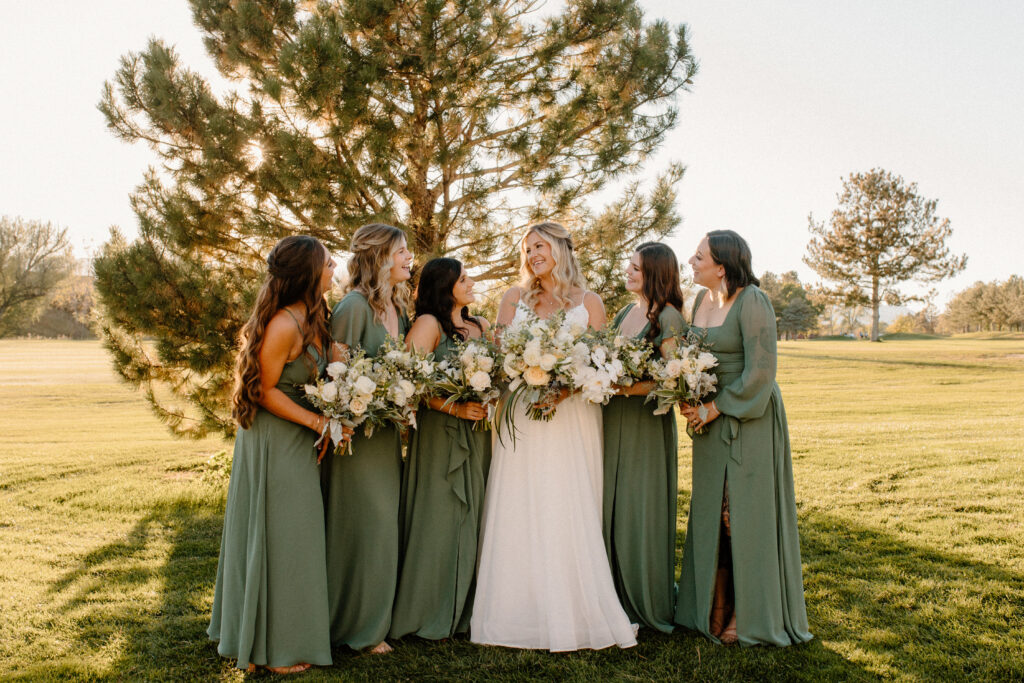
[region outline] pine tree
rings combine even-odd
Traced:
[[[237,335],[259,283],[263,255],[275,240],[292,233],[314,234],[333,250],[344,250],[354,227],[374,219],[405,226],[419,261],[438,255],[456,255],[475,268],[478,279],[496,287],[516,276],[516,239],[530,222],[560,219],[572,229],[593,288],[616,291],[620,258],[638,241],[666,236],[679,221],[673,201],[684,168],[673,163],[643,189],[635,179],[676,121],[675,94],[688,87],[697,69],[685,27],[645,21],[635,0],[570,0],[555,13],[542,17],[538,0],[361,0],[312,3],[284,0],[191,0],[194,19],[221,73],[236,89],[218,96],[203,78],[179,64],[173,49],[153,39],[145,51],[126,55],[98,105],[113,132],[126,141],[149,143],[160,159],[131,197],[141,236],[130,243],[115,232],[95,264],[97,295],[107,317],[101,331],[125,379],[146,389],[156,410],[177,434],[231,433],[225,410]],[[623,195],[603,210],[592,209],[587,200],[613,180],[625,183]]]
[[[844,181],[838,204],[827,224],[809,217],[809,229],[813,236],[803,261],[830,283],[829,294],[845,303],[870,306],[872,312],[871,339],[877,342],[879,335],[879,306],[883,300],[892,306],[912,301],[922,301],[925,297],[900,292],[899,285],[908,281],[935,282],[961,272],[966,267],[966,255],[954,256],[945,245],[952,231],[948,220],[936,217],[937,200],[925,200],[918,194],[916,183],[907,184],[902,177],[881,169],[874,169],[866,173],[852,174]]]

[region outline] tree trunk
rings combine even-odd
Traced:
[[[871,341],[879,341],[879,311],[880,305],[878,277],[872,278],[872,314]]]

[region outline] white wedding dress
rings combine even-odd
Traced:
[[[636,645],[636,627],[629,622],[616,594],[602,536],[602,414],[600,406],[589,403],[576,394],[560,403],[551,422],[529,420],[521,405],[516,410],[514,444],[507,434],[494,438],[492,460],[486,489],[476,589],[469,637],[474,643],[556,651]],[[567,317],[580,316],[585,326],[588,311],[581,305],[569,310]],[[516,319],[529,313],[523,306],[517,306]]]

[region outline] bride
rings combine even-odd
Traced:
[[[494,440],[492,462],[485,496],[477,584],[470,630],[473,643],[559,651],[636,645],[635,632],[617,598],[602,537],[602,415],[600,406],[587,403],[578,395],[558,397],[557,411],[549,422],[529,420],[522,405],[516,407],[516,439]],[[567,316],[598,329],[604,326],[606,312],[599,296],[586,290],[568,231],[556,222],[533,225],[520,245],[522,283],[506,292],[499,307],[498,324],[507,324],[532,312],[543,319],[565,308]]]

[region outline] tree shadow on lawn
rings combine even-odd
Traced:
[[[846,652],[858,650],[887,676],[901,676],[917,680],[1024,680],[1024,649],[1020,645],[1024,630],[1024,575],[929,547],[911,544],[890,534],[821,512],[812,512],[800,518],[805,590],[813,634]]]
[[[721,648],[690,632],[668,635],[642,630],[638,647],[562,654],[474,646],[462,637],[436,643],[407,637],[390,656],[370,656],[336,650],[334,667],[311,671],[302,680],[462,679],[471,680],[519,680],[537,678],[560,680],[870,680],[878,678],[1020,680],[1024,675],[1024,654],[1019,646],[1024,578],[1011,572],[923,547],[816,511],[801,518],[806,591],[813,642],[789,648]],[[219,506],[180,500],[153,508],[124,538],[88,553],[51,587],[63,613],[53,621],[67,621],[76,644],[61,661],[42,663],[22,672],[27,679],[126,679],[171,680],[224,678],[234,662],[220,657],[206,635],[223,516]],[[106,648],[113,650],[108,664],[75,660],[76,652],[90,656]],[[157,607],[146,597],[153,582],[159,591]]]
[[[123,538],[86,553],[75,567],[52,584],[51,591],[60,604],[54,606],[56,622],[66,623],[78,645],[69,648],[60,661],[39,665],[25,672],[25,679],[95,680],[102,678],[138,680],[207,680],[221,677],[228,660],[221,659],[205,634],[218,556],[223,513],[219,506],[182,498],[153,507]],[[111,651],[110,660],[98,664],[87,660],[108,647]],[[158,602],[154,608],[151,586],[158,592]]]
[[[820,354],[796,353],[791,353],[780,351],[777,356],[799,360],[828,360],[846,364],[888,365],[921,367],[928,368],[940,368],[980,370],[986,372],[1002,372],[1010,365],[1004,364],[989,364],[951,361],[886,359],[874,357],[864,358],[853,356],[840,356]]]

